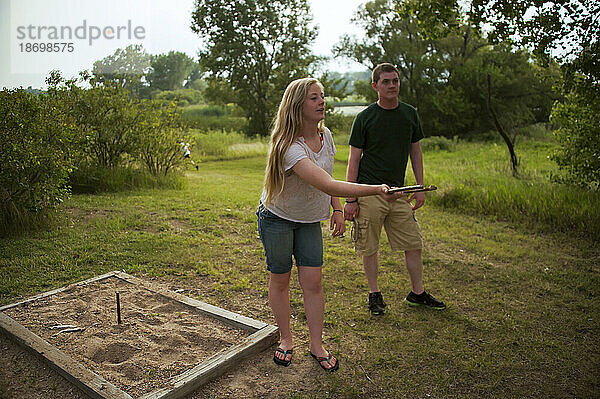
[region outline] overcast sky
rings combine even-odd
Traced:
[[[191,12],[195,0],[0,0],[0,87],[45,87],[44,80],[51,69],[60,69],[66,77],[75,77],[80,70],[91,69],[93,62],[113,53],[118,48],[123,48],[130,44],[142,44],[148,53],[155,54],[166,53],[171,50],[182,51],[195,58],[201,40],[190,29]],[[361,35],[361,31],[349,21],[361,3],[367,0],[308,0],[316,23],[320,28],[320,32],[314,43],[313,50],[318,55],[330,56],[332,47],[343,34]],[[61,40],[51,40],[52,44],[61,43],[73,43],[71,47],[60,44],[61,52],[34,52],[33,43],[39,43],[38,34],[46,38],[56,26],[56,34],[61,35],[61,27],[69,27],[77,38]],[[329,67],[338,71],[363,70],[363,66],[349,61],[337,60]],[[62,34],[67,35],[68,31],[63,28]],[[48,27],[39,31],[37,27]]]

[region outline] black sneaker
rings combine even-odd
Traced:
[[[386,304],[383,302],[383,298],[381,292],[376,292],[372,293],[369,293],[369,309],[372,315],[383,315],[385,311]]]
[[[438,300],[428,293],[424,291],[422,294],[418,295],[411,291],[406,297],[406,301],[409,305],[416,306],[425,306],[431,308],[440,310],[446,308],[446,305],[442,302]]]

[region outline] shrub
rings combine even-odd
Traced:
[[[161,91],[156,94],[155,98],[164,102],[174,102],[179,106],[184,107],[193,104],[198,104],[202,99],[202,94],[200,90],[190,89],[179,89],[181,90],[167,91]]]
[[[172,105],[166,108],[162,108],[158,102],[147,101],[138,105],[139,111],[142,116],[139,127],[137,151],[133,155],[143,162],[152,175],[161,175],[166,176],[168,172],[181,166],[184,161],[181,143],[183,141],[188,141],[187,134],[181,123],[180,114],[175,106]]]
[[[11,231],[26,230],[30,228],[27,224],[62,202],[69,193],[66,183],[67,176],[72,167],[71,144],[74,134],[74,128],[50,96],[28,94],[22,89],[0,91],[0,127],[0,158],[2,162],[0,166],[0,234],[4,235]]]
[[[600,189],[600,99],[591,97],[585,98],[574,93],[568,95],[565,103],[557,103],[553,109],[552,122],[557,124],[561,127],[555,131],[555,138],[562,147],[552,156],[564,174],[563,176],[556,176],[557,180],[591,188],[596,190]]]
[[[89,191],[89,187],[100,184],[112,191],[131,187],[130,183],[139,182],[143,187],[150,186],[142,179],[134,178],[118,179],[121,170],[132,170],[136,168],[145,167],[150,174],[166,176],[168,172],[177,169],[183,162],[183,153],[179,142],[187,139],[187,129],[183,125],[174,103],[166,104],[159,100],[142,100],[131,98],[127,90],[116,86],[101,86],[83,73],[83,80],[90,82],[91,88],[87,89],[79,88],[74,81],[65,81],[58,72],[53,72],[49,81],[50,85],[49,92],[64,113],[68,114],[79,133],[76,143],[77,151],[76,172],[70,181],[80,191]],[[115,182],[107,182],[112,177],[116,178]],[[132,176],[127,171],[124,176]]]
[[[236,131],[246,131],[248,124],[246,117],[234,116],[230,115],[230,108],[225,106],[210,106],[204,105],[202,106],[192,106],[183,108],[181,118],[189,127],[205,131],[213,130]]]
[[[70,123],[76,126],[78,133],[76,145],[79,151],[78,164],[87,164],[105,168],[119,167],[136,146],[136,130],[141,119],[136,103],[131,98],[128,90],[115,86],[101,86],[87,75],[83,78],[93,86],[89,89],[83,89],[77,86],[75,81],[65,81],[58,71],[53,71],[48,79],[49,86],[48,94],[55,99],[57,106],[70,118]]]
[[[327,114],[325,120],[325,125],[331,130],[333,134],[337,134],[346,135],[350,134],[352,126],[355,116],[351,115],[345,115],[341,112],[337,111],[332,111]]]
[[[537,123],[535,124],[529,125],[522,127],[518,129],[518,134],[517,138],[530,139],[534,139],[538,141],[543,141],[547,142],[549,141],[553,141],[553,132],[549,123]]]
[[[224,116],[229,114],[229,110],[223,105],[197,105],[185,107],[182,114],[191,119],[199,117],[212,116]]]

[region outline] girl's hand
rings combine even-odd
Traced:
[[[380,194],[383,198],[384,199],[389,202],[393,202],[400,198],[404,195],[402,192],[397,192],[392,194],[388,194],[390,187],[384,184],[380,186],[381,192]]]

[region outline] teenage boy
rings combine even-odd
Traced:
[[[376,66],[372,73],[372,88],[378,92],[378,100],[357,115],[354,121],[349,141],[350,149],[346,181],[366,184],[386,184],[392,187],[402,187],[409,157],[417,185],[423,183],[423,163],[422,152],[419,142],[424,136],[416,109],[398,100],[400,83],[398,70],[391,64],[386,63]],[[372,315],[383,315],[386,307],[378,285],[378,258],[379,240],[382,227],[384,227],[392,250],[404,252],[412,289],[405,299],[408,304],[416,306],[424,306],[436,309],[444,309],[446,305],[432,296],[424,290],[422,278],[422,238],[420,229],[413,212],[425,204],[425,196],[423,192],[418,192],[392,202],[384,202],[377,196],[346,199],[344,214],[346,219],[353,221],[352,236],[356,253],[362,256],[363,264],[369,287],[369,309]]]

